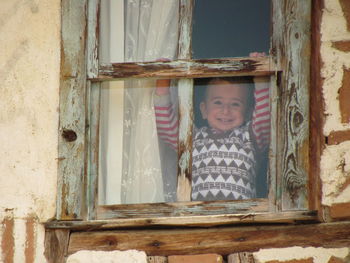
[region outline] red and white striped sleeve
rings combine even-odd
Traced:
[[[173,106],[170,100],[170,95],[164,95],[160,96],[156,95],[154,97],[154,105],[156,121],[157,131],[159,138],[163,140],[166,143],[170,145],[173,149],[177,150],[178,130],[178,118]]]
[[[252,124],[252,128],[257,144],[259,150],[261,151],[265,150],[269,146],[270,140],[270,116],[269,93],[269,81],[265,78],[255,78],[255,90],[254,94],[255,100],[255,108],[253,113]]]

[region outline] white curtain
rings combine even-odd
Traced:
[[[163,180],[160,157],[160,152],[155,121],[155,115],[153,107],[153,95],[155,84],[155,80],[134,80],[125,82],[124,99],[124,121],[123,144],[123,164],[122,168],[121,203],[143,203],[168,201],[164,192],[166,185]],[[125,12],[125,62],[132,62],[153,61],[162,58],[166,58],[173,59],[176,54],[178,39],[178,9],[179,5],[178,0],[125,0],[124,4]]]

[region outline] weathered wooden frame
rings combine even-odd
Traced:
[[[308,182],[308,177],[317,178],[314,172],[310,172],[309,151],[309,113],[311,0],[304,1],[294,0],[273,0],[272,21],[273,26],[270,57],[260,58],[241,58],[214,60],[190,60],[190,43],[182,33],[189,32],[188,28],[181,30],[179,59],[175,61],[98,65],[98,28],[99,0],[62,0],[62,46],[60,104],[57,213],[55,219],[45,225],[51,234],[65,232],[65,241],[71,232],[73,237],[83,235],[85,230],[101,230],[136,227],[173,227],[208,226],[240,224],[274,224],[317,221],[321,218],[312,210],[321,208],[318,202],[319,188]],[[186,88],[194,77],[227,76],[270,76],[274,87],[272,91],[272,111],[277,120],[272,123],[272,137],[276,138],[270,150],[270,160],[271,184],[278,186],[271,191],[268,199],[228,202],[181,202],[170,204],[155,204],[104,206],[97,206],[98,136],[100,82],[115,79],[142,78],[176,78],[183,79],[182,97],[191,97],[191,89]],[[184,136],[180,138],[180,156],[191,151],[191,127],[186,120],[191,120],[190,112],[191,106],[184,100],[179,109],[184,113],[187,124],[179,124],[185,127]],[[185,166],[179,173],[179,183],[185,185],[190,185],[189,171]],[[181,0],[181,13],[186,14],[191,10],[190,0]],[[180,27],[188,27],[191,21],[181,20]],[[123,247],[105,246],[109,249],[122,249]],[[155,244],[150,247],[160,248],[163,244]],[[157,249],[159,255],[163,255],[165,250]],[[282,233],[284,228],[280,227],[277,231]],[[104,242],[110,240],[106,235]],[[256,247],[254,240],[250,244]]]
[[[272,89],[272,111],[278,121],[272,123],[272,138],[275,138],[270,149],[270,173],[275,175],[270,178],[272,185],[279,186],[270,190],[268,206],[265,200],[253,200],[248,206],[246,202],[218,202],[215,209],[206,203],[196,204],[196,211],[190,203],[168,204],[166,211],[161,209],[154,213],[150,212],[147,217],[201,215],[206,214],[210,216],[222,214],[224,207],[231,214],[254,213],[253,207],[259,207],[259,212],[276,213],[294,210],[308,210],[308,187],[309,103],[308,98],[310,54],[310,16],[311,1],[301,1],[289,0],[279,1],[273,0],[272,25],[271,57],[257,58],[244,58],[201,60],[190,60],[190,33],[192,1],[182,0],[180,8],[180,20],[179,60],[167,62],[124,63],[98,66],[98,26],[99,0],[81,1],[74,2],[65,0],[62,3],[62,65],[60,99],[59,174],[57,216],[57,220],[74,220],[103,219],[115,217],[122,219],[133,215],[141,209],[139,205],[98,207],[96,202],[98,165],[98,136],[99,82],[114,79],[145,78],[179,78],[181,82],[179,89],[180,128],[179,149],[179,159],[186,160],[186,165],[179,168],[178,185],[184,199],[179,201],[190,201],[190,176],[192,105],[191,82],[190,78],[217,76],[270,76],[274,85]],[[147,203],[148,211],[157,211],[150,209],[152,205]],[[130,213],[125,212],[130,208]]]

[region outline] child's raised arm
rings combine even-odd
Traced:
[[[166,143],[170,145],[173,149],[177,150],[178,126],[178,118],[170,99],[170,79],[161,79],[157,80],[156,84],[154,100],[155,115],[156,119],[157,131],[159,137]]]
[[[253,114],[252,123],[252,129],[256,139],[257,145],[260,151],[266,150],[269,145],[270,139],[270,115],[269,92],[269,77],[254,77],[255,89],[254,93],[255,101],[255,106]],[[250,53],[250,57],[258,57],[265,56],[265,53],[253,52],[255,53]]]

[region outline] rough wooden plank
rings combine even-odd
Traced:
[[[67,254],[69,239],[70,231],[66,229],[50,229],[52,230],[47,230],[45,234],[45,251],[44,253],[48,263],[65,263]]]
[[[253,200],[246,200],[231,202],[233,201],[193,202],[160,203],[152,204],[139,204],[117,205],[99,206],[97,211],[99,220],[106,219],[127,218],[164,217],[168,216],[172,217],[177,216],[213,215],[224,214],[231,214],[240,213],[238,214],[257,212],[268,212],[268,200],[264,199],[257,199]]]
[[[180,79],[178,83],[179,107],[179,127],[178,150],[178,166],[177,189],[177,201],[189,201],[191,200],[192,166],[192,147],[193,115],[193,79]]]
[[[271,53],[276,59],[275,64],[284,71],[281,76],[279,91],[279,106],[277,119],[279,126],[279,133],[277,138],[278,156],[278,168],[277,175],[282,176],[281,181],[281,209],[286,210],[308,208],[308,193],[307,189],[309,161],[308,155],[309,151],[309,98],[310,66],[310,41],[311,7],[311,0],[302,1],[296,0],[272,0],[273,6],[272,12],[273,16],[273,32]]]
[[[88,27],[87,50],[87,74],[89,78],[97,77],[98,73],[98,50],[99,42],[98,44],[99,36],[99,22],[100,4],[100,0],[88,0]]]
[[[350,222],[338,222],[340,223],[315,224],[284,226],[266,226],[218,228],[200,229],[180,229],[119,231],[81,232],[76,232],[72,233],[68,251],[69,255],[82,249],[93,250],[102,250],[106,251],[135,249],[144,251],[149,255],[178,255],[212,253],[216,253],[224,255],[240,252],[256,251],[262,248],[278,248],[294,246],[300,246],[304,247],[308,246],[337,247],[345,247],[350,246]]]
[[[92,78],[92,80],[109,80],[114,79],[137,78],[185,78],[208,77],[238,76],[247,75],[253,76],[270,75],[274,73],[276,68],[269,57],[262,57],[252,58],[249,57],[245,58],[236,58],[214,59],[188,60],[183,58],[175,61],[166,61],[162,62],[158,61],[153,62],[115,63],[100,66],[99,74],[96,78]]]
[[[321,22],[324,5],[324,0],[314,1],[312,7],[312,47],[313,45],[311,56],[311,77],[310,94],[315,94],[310,97],[310,148],[309,155],[311,168],[309,170],[309,197],[308,195],[309,203],[309,209],[319,211],[319,218],[322,218],[322,184],[320,176],[320,165],[322,152],[325,146],[325,142],[323,134],[323,129],[325,117],[324,112],[325,103],[324,102],[322,89],[323,85],[323,79],[321,76],[321,69],[323,65],[320,49],[321,47]]]
[[[178,58],[181,59],[187,59],[191,58],[192,50],[192,17],[194,5],[194,0],[180,0],[179,19],[179,31],[178,54]]]
[[[333,131],[327,136],[326,141],[328,145],[336,145],[346,141],[350,140],[350,130],[344,130],[342,131]]]
[[[278,165],[277,160],[279,153],[277,146],[276,139],[278,136],[278,124],[274,118],[272,117],[271,126],[271,132],[270,139],[271,137],[269,152],[269,156],[268,179],[268,189],[269,211],[272,212],[276,212],[280,206],[279,204],[280,200],[280,195],[278,196],[276,195],[280,194],[276,191],[281,187],[277,187],[280,182],[278,181],[279,177],[277,177]],[[278,115],[278,86],[279,72],[275,75],[271,76],[270,81],[270,104],[271,116],[276,116]]]
[[[81,221],[53,221],[46,223],[46,228],[68,228],[74,230],[89,230],[110,229],[134,227],[147,227],[162,226],[171,227],[178,226],[176,227],[205,226],[205,227],[212,226],[240,224],[262,224],[264,223],[269,224],[307,222],[313,222],[317,221],[317,213],[314,211],[290,211],[292,212],[272,213],[254,213],[232,214],[211,215],[203,216],[192,216],[162,217],[148,218],[150,217],[142,218],[125,218],[113,220],[103,220]]]
[[[85,199],[85,169],[84,165],[85,157],[85,133],[86,129],[85,120],[86,72],[86,62],[85,57],[86,49],[85,45],[87,25],[86,24],[86,16],[87,0],[79,1],[62,0],[62,28],[61,64],[60,97],[59,109],[60,108],[58,151],[58,187],[57,210],[57,218],[63,220],[82,219],[85,213],[82,203]]]
[[[241,252],[243,253],[236,253],[228,255],[228,263],[255,263],[254,256],[253,258],[253,253],[245,252]]]
[[[192,147],[193,115],[193,79],[180,79],[178,82],[178,89],[179,107],[178,111],[179,121],[178,154],[177,190],[177,201],[191,201],[192,169]],[[180,0],[179,27],[178,58],[179,59],[191,59],[192,28],[192,16],[194,0]]]
[[[88,150],[86,159],[87,173],[87,198],[86,196],[87,204],[87,215],[89,220],[96,218],[96,209],[98,205],[98,185],[99,163],[99,157],[100,125],[100,109],[101,83],[89,83],[88,88],[88,108],[87,112],[88,120],[88,124],[89,128],[87,134],[87,140]]]

